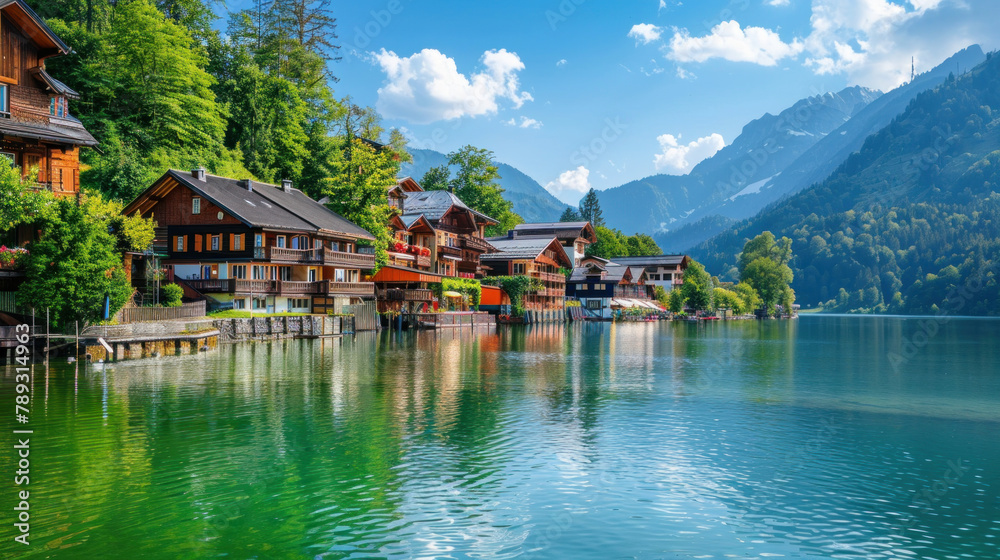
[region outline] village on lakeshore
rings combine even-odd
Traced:
[[[18,56],[5,57],[0,73],[0,153],[12,163],[0,170],[5,196],[14,201],[4,209],[5,245],[0,251],[0,310],[10,325],[30,319],[38,333],[44,332],[46,348],[99,361],[211,348],[220,341],[291,336],[329,336],[362,330],[493,326],[497,324],[590,321],[721,320],[739,318],[794,317],[796,307],[790,287],[790,243],[766,233],[748,242],[741,257],[740,283],[725,282],[684,254],[664,254],[648,235],[628,236],[605,227],[594,191],[558,222],[524,223],[503,198],[491,152],[469,146],[451,155],[457,178],[445,167],[423,178],[399,177],[400,162],[408,157],[397,141],[365,137],[363,128],[345,141],[346,172],[327,179],[324,192],[305,192],[290,180],[260,181],[249,175],[222,176],[197,163],[189,169],[168,169],[136,196],[119,204],[81,188],[81,150],[99,149],[99,143],[70,109],[80,95],[46,69],[45,59],[71,54],[70,48],[21,0],[8,0],[2,6],[3,42],[20,41]]]

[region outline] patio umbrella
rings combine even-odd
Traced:
[[[452,298],[461,298],[462,294],[459,293],[454,291],[446,291],[441,294],[445,297]]]

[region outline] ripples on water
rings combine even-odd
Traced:
[[[490,333],[450,332],[385,333],[348,339],[231,345],[211,353],[96,366],[59,365],[36,371],[32,450],[32,547],[25,550],[3,543],[12,558],[128,559],[546,558],[997,558],[1000,529],[1000,454],[996,442],[1000,399],[999,321],[952,321],[917,354],[901,365],[892,355],[918,328],[912,319],[807,318],[798,322],[547,326]],[[11,382],[4,384],[0,402],[12,402]]]

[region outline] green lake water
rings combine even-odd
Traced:
[[[6,369],[0,402],[10,417],[2,441],[2,558],[115,559],[563,558],[568,559],[879,558],[1000,559],[1000,321],[808,316],[795,321],[544,326],[483,332],[459,331],[364,334],[348,338],[227,345],[208,353],[98,365],[57,364],[34,371],[31,429],[31,546],[14,544],[13,368]]]

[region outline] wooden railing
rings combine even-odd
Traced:
[[[178,307],[123,307],[116,316],[118,323],[152,322],[183,318],[201,317],[206,315],[206,300],[189,303],[185,303]]]
[[[565,276],[560,274],[544,272],[540,271],[531,271],[529,274],[534,277],[539,278],[540,280],[552,282],[565,282]]]
[[[463,253],[459,247],[455,247],[444,245],[438,245],[438,252],[445,255],[449,255],[459,257]]]
[[[427,289],[410,289],[391,288],[383,290],[379,290],[377,296],[380,299],[386,301],[409,301],[428,302],[433,300],[433,294],[431,290]]]
[[[287,295],[318,294],[320,289],[319,282],[299,281],[278,281],[278,290],[281,295]]]
[[[235,284],[233,279],[209,279],[205,280],[193,279],[179,279],[192,289],[200,293],[233,293]]]
[[[349,268],[372,269],[375,265],[375,258],[374,254],[360,253],[352,253],[330,250],[332,249],[324,249],[322,260],[324,265],[351,267]]]
[[[268,255],[264,257],[272,261],[300,263],[319,262],[319,250],[315,249],[294,249],[278,247],[269,247],[267,250]]]
[[[641,288],[633,286],[624,287],[622,286],[616,286],[614,293],[614,297],[635,298],[643,299],[648,297],[648,293],[644,287]]]
[[[484,252],[494,252],[496,249],[487,241],[478,237],[470,236],[464,236],[460,238],[463,246],[469,249]]]
[[[549,288],[545,288],[547,289],[542,289],[535,292],[535,295],[541,296],[564,297],[565,295],[565,290],[561,289]]]
[[[375,286],[373,282],[338,282],[326,280],[318,283],[323,285],[319,293],[326,294],[342,294],[364,296],[373,296],[375,293]]]
[[[418,313],[413,315],[418,319],[422,326],[438,328],[447,327],[476,326],[482,326],[495,325],[496,319],[492,314],[484,312],[443,312],[441,313]]]

